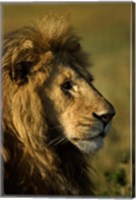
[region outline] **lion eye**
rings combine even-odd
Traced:
[[[67,81],[65,81],[61,86],[62,90],[65,92],[66,92],[72,89],[73,87],[73,82],[69,80]]]

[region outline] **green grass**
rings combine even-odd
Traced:
[[[79,3],[77,4],[73,3],[47,4],[49,3],[41,4],[27,4],[7,3],[3,5],[3,31],[6,32],[13,30],[13,29],[29,23],[32,20],[43,16],[50,11],[64,14],[69,13],[71,16],[71,21],[74,26],[76,31],[82,38],[81,42],[85,50],[90,53],[91,62],[95,65],[90,70],[93,74],[95,78],[94,84],[101,92],[116,108],[116,115],[113,121],[113,127],[109,135],[106,139],[104,148],[98,154],[94,160],[94,166],[97,172],[95,179],[98,191],[97,192],[97,196],[105,196],[109,197],[124,196],[131,196],[131,177],[130,142],[130,87],[130,7],[131,3]]]

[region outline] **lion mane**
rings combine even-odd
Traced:
[[[40,84],[48,82],[50,78],[50,63],[55,63],[59,62],[57,55],[63,56],[62,61],[64,64],[70,62],[71,64],[75,58],[79,66],[88,66],[86,53],[82,49],[79,42],[79,37],[77,37],[67,19],[63,17],[47,16],[43,20],[17,30],[5,35],[3,42],[3,58],[2,63],[3,67],[2,76],[2,82],[3,122],[3,148],[2,152],[4,176],[3,193],[6,194],[26,194],[30,195],[34,194],[41,195],[92,195],[94,192],[94,188],[90,178],[90,167],[87,161],[86,155],[81,152],[69,142],[64,145],[55,146],[49,145],[48,140],[49,135],[52,134],[53,130],[49,129],[48,114],[46,110],[46,101],[43,103],[42,96],[42,91],[36,92]],[[66,55],[70,55],[69,60]],[[28,79],[31,75],[31,80]]]

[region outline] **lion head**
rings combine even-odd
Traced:
[[[79,42],[79,37],[76,36],[72,28],[64,18],[48,17],[39,23],[23,28],[6,35],[3,44],[3,128],[5,136],[4,145],[4,156],[5,162],[9,163],[17,159],[19,154],[19,163],[25,163],[28,158],[29,167],[29,173],[35,170],[37,164],[43,177],[46,177],[44,170],[48,168],[48,171],[53,170],[53,167],[48,167],[49,163],[53,163],[49,166],[52,166],[55,159],[55,147],[64,146],[69,143],[84,154],[92,153],[102,147],[104,138],[106,136],[111,124],[111,120],[115,113],[113,106],[109,103],[93,85],[93,78],[87,68],[88,66],[87,55],[82,49]],[[32,160],[35,160],[34,164],[32,165]]]

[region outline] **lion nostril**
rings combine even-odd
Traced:
[[[115,114],[114,108],[112,111],[102,114],[98,115],[100,114],[94,113],[93,112],[93,116],[98,119],[102,121],[104,124],[105,125],[112,119]]]
[[[112,119],[113,115],[114,114],[112,114],[106,113],[108,114],[104,114],[100,116],[100,118],[103,123],[107,123]]]

